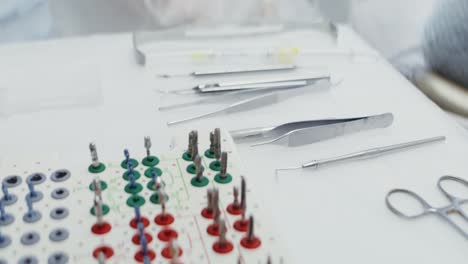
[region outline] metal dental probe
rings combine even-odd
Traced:
[[[372,158],[375,158],[379,156],[384,154],[388,154],[393,151],[397,151],[435,142],[443,141],[447,138],[444,136],[435,137],[397,144],[369,149],[355,152],[343,155],[325,159],[315,160],[305,163],[300,166],[296,167],[284,168],[276,169],[276,174],[277,176],[279,171],[292,170],[311,167],[317,169],[322,166],[332,164],[343,161]]]

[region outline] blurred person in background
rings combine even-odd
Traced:
[[[424,64],[422,49],[429,66],[446,77],[468,87],[468,72],[463,62],[467,62],[468,38],[468,0],[462,0],[286,0],[240,0],[236,1],[220,0],[0,0],[0,42],[39,39],[54,36],[65,36],[112,32],[127,32],[142,29],[153,29],[182,24],[201,24],[216,25],[222,23],[239,23],[252,20],[267,21],[272,18],[284,21],[291,19],[298,21],[315,16],[310,7],[318,7],[325,15],[334,21],[351,24],[356,31],[402,71],[407,76],[411,77],[414,64]]]
[[[0,0],[0,42],[22,41],[45,38],[51,35],[52,25],[52,21],[50,13],[48,0]]]

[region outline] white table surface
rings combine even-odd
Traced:
[[[338,87],[319,91],[251,111],[213,117],[170,128],[166,127],[166,121],[181,116],[157,112],[157,106],[163,101],[153,88],[165,84],[151,72],[135,63],[129,34],[58,40],[0,47],[0,68],[3,72],[0,85],[16,88],[14,83],[20,83],[21,98],[28,101],[53,89],[72,93],[82,78],[102,89],[102,100],[90,101],[88,106],[60,108],[0,116],[0,166],[16,159],[31,159],[44,160],[67,156],[87,163],[89,158],[87,142],[96,141],[102,159],[120,160],[124,146],[143,154],[143,135],[152,135],[155,153],[167,151],[171,135],[185,129],[221,127],[235,129],[275,124],[294,120],[351,116],[390,112],[395,116],[394,124],[390,128],[351,135],[298,148],[271,146],[251,148],[247,145],[238,145],[248,183],[266,203],[295,263],[465,263],[468,256],[466,240],[447,224],[434,216],[411,221],[398,218],[385,207],[384,198],[389,189],[400,187],[412,189],[437,206],[447,205],[447,201],[436,188],[436,181],[441,175],[450,174],[468,178],[468,167],[465,160],[468,155],[468,139],[466,132],[401,76],[388,64],[382,60],[369,60],[357,63],[346,60],[337,60],[329,63],[330,69],[345,79]],[[446,142],[366,161],[346,163],[314,171],[297,171],[282,174],[277,182],[274,176],[274,168],[295,165],[300,162],[372,147],[445,134],[448,138]],[[344,47],[369,49],[348,27],[341,29],[340,43]],[[36,77],[45,73],[54,78]],[[90,76],[98,71],[98,80]]]

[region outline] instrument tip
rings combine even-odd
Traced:
[[[281,168],[277,168],[275,171],[276,177],[278,177],[280,172],[283,171],[295,170],[303,168],[301,167],[303,166],[299,166],[297,167],[293,167]]]

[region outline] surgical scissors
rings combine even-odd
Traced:
[[[458,177],[445,175],[438,179],[437,186],[438,188],[450,202],[450,204],[446,206],[437,208],[432,206],[420,196],[410,190],[402,189],[394,189],[389,192],[386,197],[386,205],[396,215],[406,219],[415,219],[426,215],[433,214],[437,215],[446,221],[468,240],[468,233],[451,219],[450,220],[449,214],[454,213],[458,213],[464,220],[468,222],[468,215],[461,209],[461,205],[468,203],[468,198],[463,199],[448,192],[442,185],[443,182],[451,181],[463,185],[468,188],[468,181]],[[397,209],[390,201],[390,197],[395,194],[401,194],[409,196],[418,201],[422,207],[422,212],[413,214],[407,214]]]

